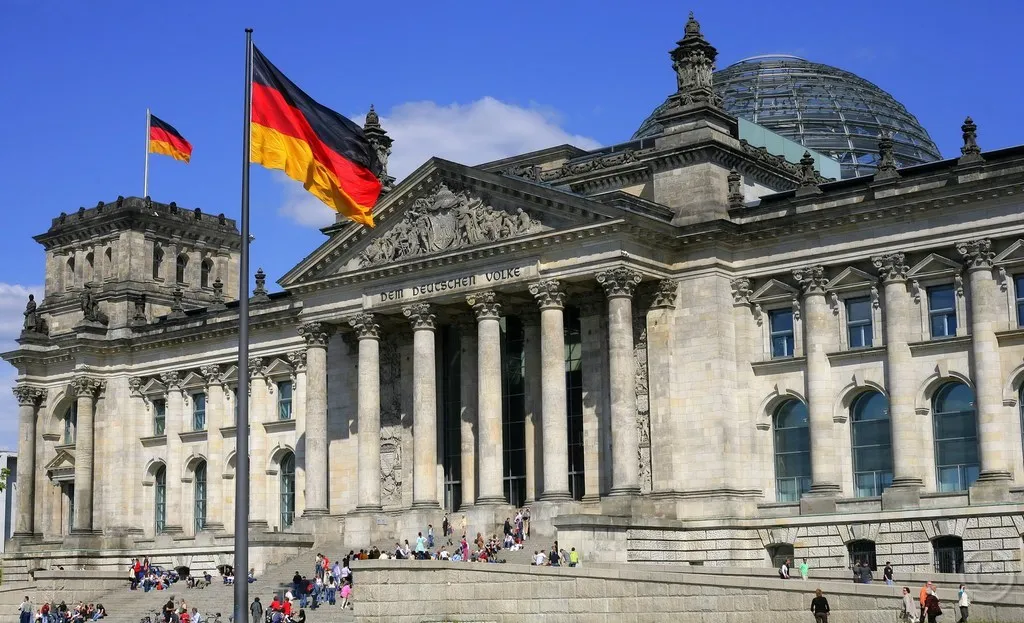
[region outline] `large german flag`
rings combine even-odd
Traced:
[[[356,123],[316,102],[286,77],[257,50],[253,47],[253,72],[251,120],[251,161],[269,168],[282,170],[290,177],[303,183],[304,187],[334,210],[357,222],[373,227],[372,209],[380,195],[381,184],[377,177],[380,168],[375,151]]]
[[[192,151],[192,145],[186,140],[181,135],[174,127],[153,115],[150,115],[149,150],[152,153],[167,155],[177,160],[189,163]]]

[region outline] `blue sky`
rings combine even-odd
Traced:
[[[282,70],[319,101],[359,120],[373,102],[395,140],[391,171],[401,177],[434,154],[471,164],[568,141],[587,147],[624,141],[675,86],[667,53],[682,34],[687,10],[694,10],[707,38],[719,49],[719,68],[756,53],[789,53],[850,70],[888,90],[920,119],[947,158],[959,154],[961,120],[970,113],[978,124],[983,150],[1023,144],[1020,24],[1024,22],[1024,7],[994,1],[972,5],[946,0],[890,2],[822,3],[634,1],[390,2],[177,1],[172,3],[101,0],[3,0],[0,23],[0,120],[4,146],[0,151],[0,181],[6,205],[0,257],[0,340],[6,348],[20,325],[25,296],[42,282],[43,253],[30,236],[45,231],[54,215],[142,191],[146,107],[173,125],[195,146],[189,166],[156,155],[151,160],[150,194],[157,200],[238,216],[244,26],[254,27],[256,44]],[[325,212],[292,181],[255,166],[252,185],[253,267],[263,266],[274,280],[321,243]],[[0,390],[0,447],[13,442],[13,412],[6,390]],[[0,382],[13,381],[13,371],[5,366]]]

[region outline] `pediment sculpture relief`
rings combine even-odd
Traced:
[[[454,192],[443,183],[430,195],[416,200],[399,222],[380,238],[372,240],[359,257],[359,266],[377,265],[397,260],[498,241],[541,231],[547,228],[520,208],[514,214],[484,204],[482,200],[465,192]]]

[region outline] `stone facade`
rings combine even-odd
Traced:
[[[251,531],[330,531],[357,547],[408,537],[450,509],[469,531],[494,531],[514,503],[532,506],[535,534],[587,532],[626,560],[667,560],[713,564],[761,564],[781,544],[825,567],[842,567],[849,543],[871,541],[877,554],[922,569],[937,561],[940,540],[979,572],[1020,572],[1024,477],[1020,401],[1024,369],[1024,226],[1020,218],[1024,149],[975,153],[972,134],[963,158],[831,184],[807,163],[787,163],[739,142],[736,121],[721,110],[703,78],[717,54],[691,20],[681,47],[700,51],[673,56],[679,91],[660,115],[662,135],[593,152],[560,146],[472,168],[433,158],[383,196],[374,210],[375,230],[341,222],[326,230],[330,238],[278,281],[285,292],[267,295],[259,275],[251,303],[249,364],[236,368],[239,234],[230,220],[134,197],[59,217],[38,240],[47,250],[46,297],[29,307],[19,349],[4,355],[19,370],[21,493],[16,525],[25,548],[116,547],[110,540],[157,544],[231,533],[234,496],[234,409],[239,396],[250,401]],[[868,441],[854,442],[858,403],[875,392],[883,404]]]

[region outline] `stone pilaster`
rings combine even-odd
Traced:
[[[75,503],[73,533],[88,534],[95,532],[93,507],[94,501],[94,465],[95,443],[94,435],[95,421],[95,402],[98,394],[104,390],[105,383],[95,378],[87,377],[77,377],[72,381],[70,391],[77,399],[77,422],[75,446],[75,484],[74,499]]]
[[[327,349],[334,327],[322,322],[309,322],[297,329],[306,342],[305,432],[305,506],[302,511],[303,517],[322,516],[329,512],[328,492],[327,390]]]
[[[478,491],[477,504],[501,504],[505,502],[502,477],[503,463],[502,406],[500,328],[499,322],[501,307],[494,292],[488,291],[467,296],[467,302],[473,309],[477,322],[477,430],[478,434],[477,457],[479,468],[477,478]]]
[[[827,355],[832,321],[831,311],[825,299],[825,287],[828,281],[821,265],[793,270],[793,274],[803,293],[803,305],[804,339],[806,358],[806,393],[810,427],[812,480],[810,500],[801,500],[802,513],[830,512],[835,510],[835,498],[841,490],[836,472],[834,426],[830,377],[831,371]]]
[[[184,512],[184,486],[181,480],[183,472],[183,448],[180,433],[184,431],[185,414],[184,409],[184,396],[181,388],[182,376],[177,371],[161,373],[160,379],[166,390],[165,421],[166,451],[165,463],[166,477],[166,519],[164,533],[179,534],[183,532],[182,519]]]
[[[18,538],[31,538],[36,534],[34,513],[35,505],[35,484],[36,464],[35,457],[37,419],[39,406],[45,395],[44,390],[26,385],[18,385],[12,389],[19,406],[18,483],[18,495],[14,531],[14,536]]]
[[[972,374],[975,386],[980,452],[980,475],[976,486],[971,488],[970,503],[1001,501],[1006,499],[1013,472],[1009,422],[1011,417],[1002,403],[1002,380],[999,346],[995,333],[999,321],[998,314],[1000,292],[993,275],[993,260],[995,256],[990,239],[978,239],[957,244],[957,250],[964,259],[968,275],[970,298],[970,322],[972,338],[971,354]]]
[[[543,472],[544,486],[539,499],[545,501],[562,501],[570,499],[568,487],[568,457],[567,400],[565,378],[564,326],[563,312],[565,303],[565,293],[560,282],[554,278],[530,284],[529,289],[540,309],[541,319],[541,384],[542,404]]]
[[[658,282],[650,309],[646,315],[649,370],[649,393],[651,434],[652,492],[668,492],[676,490],[675,478],[685,470],[685,456],[679,451],[678,436],[672,414],[672,394],[674,329],[672,321],[676,306],[678,283],[674,280],[663,280]]]
[[[223,531],[226,522],[233,521],[233,508],[219,502],[225,499],[224,491],[225,483],[221,476],[225,470],[225,459],[224,442],[220,429],[232,425],[226,407],[222,370],[220,364],[211,364],[200,367],[200,372],[207,382],[207,400],[206,405],[208,426],[207,479],[207,499],[205,531]]]
[[[358,370],[357,415],[358,439],[357,470],[358,485],[356,510],[369,512],[381,510],[380,461],[380,329],[373,314],[362,313],[348,321],[358,337]]]
[[[635,377],[632,314],[632,294],[642,278],[639,272],[623,267],[599,273],[596,278],[605,291],[608,303],[609,387],[612,440],[612,484],[610,495],[636,495],[640,494],[639,467],[637,456],[639,441],[636,420],[637,403],[634,382]]]
[[[460,423],[461,471],[462,503],[464,507],[472,506],[476,500],[476,464],[477,402],[478,398],[477,377],[477,348],[476,321],[470,320],[459,325],[461,367],[460,374],[461,378],[460,397],[462,408]]]
[[[584,480],[584,502],[598,501],[602,494],[606,495],[610,487],[610,475],[608,471],[610,440],[608,401],[608,368],[605,305],[597,292],[580,303],[581,355],[583,408]]]
[[[266,471],[269,460],[268,435],[263,423],[276,420],[276,405],[270,396],[270,382],[266,375],[266,367],[263,357],[253,356],[248,360],[249,412],[250,498],[249,523],[250,530],[265,531],[269,529],[271,509],[277,506],[270,503],[270,485]]]
[[[884,306],[883,310],[886,350],[886,388],[888,392],[892,437],[893,469],[893,486],[882,493],[882,503],[885,510],[919,507],[921,489],[923,485],[923,470],[919,457],[921,453],[920,426],[915,412],[913,362],[909,347],[911,302],[906,280],[908,269],[903,252],[871,258],[883,284]]]
[[[409,319],[413,333],[413,440],[414,444],[413,507],[435,509],[439,507],[437,488],[437,395],[435,338],[436,317],[429,303],[416,303],[403,308],[403,314]]]

